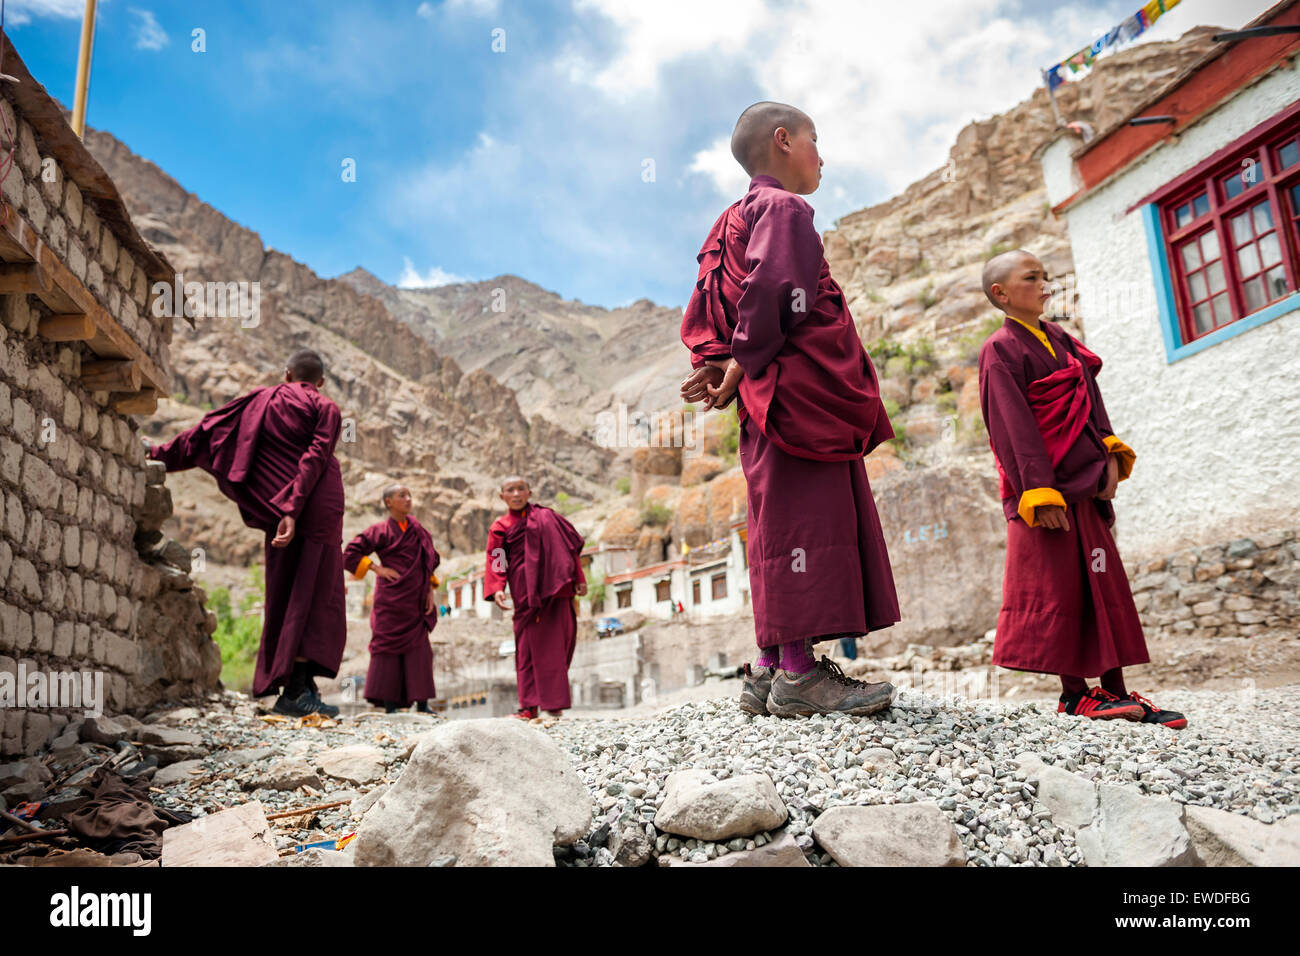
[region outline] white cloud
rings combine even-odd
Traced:
[[[84,0],[14,0],[6,6],[6,23],[17,26],[29,23],[35,17],[78,19],[84,14],[85,5]]]
[[[418,16],[427,19],[432,19],[435,13],[433,5],[426,0],[426,2],[421,2],[417,8],[416,12]]]
[[[748,176],[732,156],[730,148],[730,137],[724,137],[714,142],[710,147],[696,152],[687,170],[690,174],[702,175],[711,179],[722,196],[738,196],[746,190],[749,180]]]
[[[428,288],[469,281],[465,278],[448,272],[437,266],[433,266],[423,274],[417,271],[409,257],[403,257],[403,269],[396,285],[402,288]]]
[[[169,38],[157,20],[153,12],[149,10],[136,8],[130,8],[130,12],[136,19],[135,30],[136,48],[145,50],[158,51],[168,44]]]

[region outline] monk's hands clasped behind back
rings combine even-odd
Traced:
[[[1116,494],[1119,478],[1119,470],[1118,459],[1112,454],[1108,456],[1105,484],[1102,490],[1096,497],[1103,500],[1112,500]]]
[[[709,360],[703,367],[693,371],[683,382],[681,388],[681,396],[685,402],[701,402],[705,410],[726,407],[736,394],[743,371],[734,359]]]
[[[277,548],[284,548],[291,542],[294,536],[296,528],[296,523],[293,517],[287,515],[282,517],[277,527],[277,532],[275,538],[271,541],[271,546]]]

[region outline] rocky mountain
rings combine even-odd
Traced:
[[[163,403],[150,425],[155,433],[170,435],[251,386],[279,381],[287,354],[307,345],[321,351],[328,365],[325,391],[340,404],[346,427],[338,451],[350,500],[357,507],[347,530],[374,519],[380,489],[398,478],[409,484],[437,541],[449,551],[479,549],[496,510],[495,485],[503,473],[529,474],[540,496],[551,499],[562,491],[580,499],[593,499],[609,491],[611,453],[532,410],[525,414],[513,390],[482,368],[466,370],[415,332],[380,299],[356,290],[350,282],[322,278],[290,257],[265,247],[257,233],[233,222],[107,133],[88,130],[86,143],[116,182],[145,238],[165,253],[187,282],[258,283],[258,316],[251,317],[252,295],[242,300],[247,317],[196,316],[191,329],[180,323],[171,347],[175,400]],[[205,546],[212,559],[242,563],[254,555],[260,543],[216,497],[215,486],[204,475],[176,475],[177,513],[183,540]]]

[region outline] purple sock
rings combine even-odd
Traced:
[[[807,640],[802,639],[782,644],[780,654],[780,667],[788,673],[801,675],[808,673],[815,669],[816,661],[810,650]]]
[[[760,648],[760,655],[756,662],[756,667],[769,667],[776,668],[779,664],[779,657],[780,645],[775,645],[768,647]]]

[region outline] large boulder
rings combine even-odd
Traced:
[[[733,777],[719,782],[708,772],[697,770],[684,770],[670,774],[666,781],[664,799],[654,819],[655,827],[662,831],[701,840],[720,841],[738,837],[746,837],[783,825],[788,813],[770,777],[763,773]]]
[[[1300,818],[1293,816],[1271,824],[1266,824],[1243,815],[1208,807],[1188,806],[1185,810],[1184,822],[1199,855],[1207,866],[1300,866]]]
[[[966,855],[952,820],[934,802],[889,805],[832,807],[818,817],[813,827],[813,838],[842,866],[965,866]]]
[[[456,866],[554,866],[553,846],[573,844],[589,830],[592,800],[582,781],[561,749],[543,732],[514,720],[482,720],[452,721],[427,733],[398,779],[364,816],[355,841],[355,863],[359,866],[428,866],[435,860],[455,856]]]
[[[1097,788],[1097,807],[1090,825],[1078,829],[1076,841],[1088,866],[1161,866],[1197,866],[1202,862],[1184,825],[1184,808],[1168,798],[1143,796],[1136,788],[1111,784],[1099,784]]]

